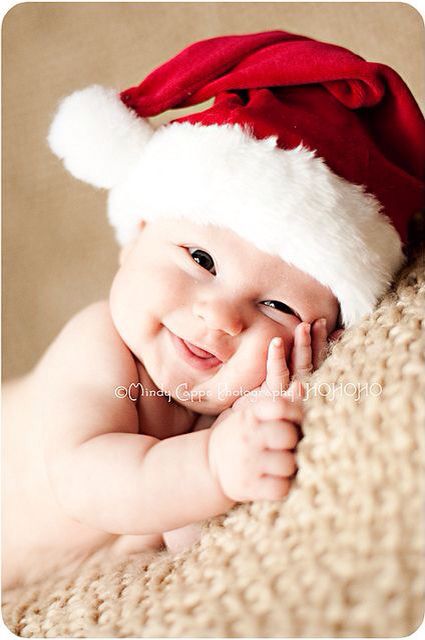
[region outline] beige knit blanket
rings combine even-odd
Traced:
[[[78,567],[52,576],[39,585],[12,590],[3,595],[4,620],[14,633],[24,636],[248,637],[311,636],[351,637],[406,636],[418,626],[424,614],[424,397],[424,346],[423,339],[425,272],[423,255],[412,261],[370,318],[345,334],[323,366],[311,379],[304,433],[298,452],[299,473],[289,497],[281,503],[262,502],[234,507],[227,515],[205,524],[201,541],[191,549],[173,558],[165,552],[134,557],[124,562],[112,562],[105,551]]]

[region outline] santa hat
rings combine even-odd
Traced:
[[[61,102],[47,137],[51,148],[75,177],[109,190],[108,213],[121,245],[135,236],[140,220],[156,220],[164,217],[185,218],[201,224],[216,224],[230,229],[262,250],[278,256],[328,286],[340,302],[343,323],[348,327],[370,311],[404,261],[402,247],[409,218],[424,205],[425,121],[411,93],[399,75],[387,65],[368,62],[344,48],[281,31],[219,37],[195,43],[152,72],[141,84],[120,93],[94,85],[74,93]],[[214,97],[213,106],[153,129],[145,119],[169,110],[199,104]]]

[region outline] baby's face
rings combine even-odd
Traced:
[[[197,412],[215,415],[232,405],[240,393],[254,389],[264,381],[267,347],[274,336],[283,337],[287,357],[292,347],[295,327],[302,321],[310,323],[319,318],[326,318],[328,334],[335,328],[339,308],[337,300],[328,289],[309,276],[275,256],[263,252],[231,231],[210,225],[204,226],[187,221],[163,220],[144,223],[136,240],[123,250],[120,268],[113,282],[110,297],[111,314],[115,325],[124,342],[141,362],[158,388],[171,394],[176,401]],[[183,341],[191,343],[195,356]],[[206,358],[206,351],[216,356]]]

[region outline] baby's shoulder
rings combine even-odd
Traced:
[[[96,338],[103,344],[118,347],[122,342],[120,337],[114,326],[110,312],[109,304],[107,300],[100,300],[89,305],[78,312],[66,323],[58,337],[69,337],[74,339],[78,336],[84,340],[85,339],[91,343]]]
[[[117,381],[134,381],[137,376],[137,369],[134,357],[119,335],[113,323],[107,299],[92,304],[75,314],[66,324],[52,343],[39,363],[40,367],[63,373],[66,379],[79,378],[86,378],[96,376],[96,380],[111,383]]]

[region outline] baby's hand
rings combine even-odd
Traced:
[[[226,496],[239,502],[261,499],[274,500],[283,498],[288,493],[292,477],[296,470],[294,451],[299,438],[299,426],[302,421],[303,410],[302,403],[302,387],[298,381],[294,381],[285,394],[290,375],[286,362],[283,341],[279,338],[274,338],[269,345],[266,368],[266,379],[259,392],[254,396],[255,390],[239,399],[237,410],[234,406],[222,414],[212,427],[209,446],[209,459],[210,467]]]
[[[320,366],[326,354],[328,340],[325,320],[317,320],[312,326],[302,322],[296,328],[289,369],[282,338],[273,338],[269,345],[266,364],[266,378],[261,386],[238,399],[232,407],[223,412],[212,425],[209,446],[209,464],[223,491],[229,498],[239,502],[261,499],[281,499],[288,494],[292,477],[297,467],[293,450],[298,443],[303,413],[302,398],[305,392],[301,380],[309,373]],[[342,331],[336,331],[328,339],[337,339]],[[288,387],[292,373],[292,384]]]
[[[293,383],[289,389],[290,394],[277,396],[272,399],[265,397],[237,411],[231,411],[211,429],[208,452],[209,464],[212,472],[221,486],[223,493],[229,498],[238,502],[245,502],[253,500],[278,500],[287,495],[296,466],[295,458],[293,450],[298,442],[298,432],[297,425],[301,424],[303,411],[301,398],[297,393],[298,383]]]
[[[326,320],[322,318],[314,321],[311,325],[304,322],[300,323],[295,329],[294,342],[290,360],[290,367],[291,375],[301,380],[307,375],[313,371],[317,370],[325,359],[329,344],[339,338],[342,332],[341,329],[334,330],[328,337],[327,333]]]
[[[320,367],[326,356],[329,342],[336,340],[341,332],[340,330],[335,331],[328,337],[325,318],[316,319],[312,324],[302,322],[295,327],[293,348],[290,355],[289,362],[288,383],[290,374],[291,379],[303,380],[306,376]]]
[[[273,398],[287,390],[290,381],[291,375],[290,371],[287,365],[285,350],[282,338],[276,337],[270,341],[267,354],[266,365],[266,378],[260,386],[241,396],[232,405],[232,410],[239,410],[258,400],[268,397]],[[306,335],[305,331],[299,331],[295,333],[292,363],[293,379],[298,378],[303,379],[305,369],[309,366],[311,359],[310,336]],[[310,360],[308,360],[308,351],[310,348]]]
[[[311,325],[302,321],[295,329],[294,342],[288,366],[282,338],[277,337],[272,339],[269,345],[266,364],[266,377],[262,385],[237,399],[231,407],[237,410],[242,409],[257,398],[267,397],[278,394],[287,389],[291,379],[301,381],[311,372],[317,369],[322,363],[325,357],[329,340],[334,340],[338,338],[341,331],[334,331],[328,339],[325,319],[318,319]]]

